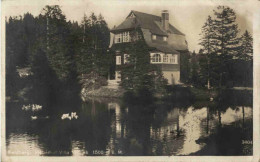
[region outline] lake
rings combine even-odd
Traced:
[[[237,91],[235,92],[226,92],[212,101],[201,101],[187,102],[183,99],[178,101],[162,101],[158,100],[147,103],[135,103],[130,100],[126,101],[122,99],[104,98],[90,98],[83,102],[79,100],[69,99],[64,100],[64,103],[48,104],[43,104],[40,110],[34,111],[22,109],[22,107],[31,104],[39,104],[32,101],[22,102],[6,102],[6,137],[7,155],[14,155],[75,156],[159,156],[184,155],[252,155],[253,123],[252,92]]]

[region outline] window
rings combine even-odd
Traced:
[[[163,38],[163,41],[167,41],[167,37],[165,35]]]
[[[156,35],[152,35],[152,39],[155,40],[156,40]]]
[[[154,54],[152,57],[151,62],[161,62],[161,58],[160,54]]]
[[[128,30],[127,32],[123,32],[121,33],[115,34],[115,43],[130,42],[130,35]]]
[[[129,61],[128,58],[129,60],[129,55],[128,54],[124,54],[124,64],[129,62]]]
[[[164,63],[168,63],[168,55],[166,53],[163,57],[163,61]]]
[[[122,34],[120,32],[119,34],[115,34],[115,43],[121,43],[122,41]]]
[[[151,53],[151,63],[155,63],[168,64],[178,64],[178,55],[176,54],[172,54],[156,53]]]
[[[116,56],[116,65],[121,65],[121,56]]]
[[[178,59],[177,55],[173,55],[171,56],[170,57],[170,63],[173,64],[177,64],[178,62],[177,57]]]
[[[129,42],[130,40],[129,31],[121,33],[123,34],[123,42]]]
[[[170,63],[174,63],[175,61],[175,59],[172,55],[170,58]]]

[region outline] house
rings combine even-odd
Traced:
[[[136,31],[136,27],[140,29],[146,44],[148,45],[150,54],[150,63],[155,64],[161,68],[164,77],[168,80],[168,84],[176,84],[180,83],[180,58],[183,52],[188,52],[188,46],[185,37],[185,35],[169,23],[169,12],[166,10],[162,10],[161,17],[149,14],[136,11],[131,11],[124,21],[116,27],[115,27],[110,31],[114,35],[112,45],[119,44],[123,45],[128,43],[133,40],[131,32]],[[121,50],[116,50],[116,59],[115,80],[120,82],[121,78],[120,66],[127,63],[127,58],[129,55]]]

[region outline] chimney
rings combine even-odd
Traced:
[[[168,10],[163,10],[161,15],[161,19],[162,25],[164,30],[168,31],[169,27],[169,14]]]

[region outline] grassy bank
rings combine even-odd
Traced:
[[[125,91],[121,88],[120,87],[116,88],[110,88],[106,86],[102,86],[102,87],[95,89],[89,89],[83,88],[81,91],[81,97],[83,101],[87,98],[90,97],[111,97],[118,98],[122,97]]]
[[[81,97],[84,101],[86,97],[104,97],[123,98],[121,97],[131,98],[132,102],[133,100],[137,100],[140,102],[149,102],[152,98],[156,100],[160,100],[174,102],[179,102],[184,101],[187,103],[202,102],[215,101],[219,101],[219,98],[223,98],[221,99],[227,98],[228,99],[230,95],[235,96],[236,96],[235,99],[229,99],[232,100],[240,100],[242,94],[242,97],[252,93],[252,90],[229,89],[212,89],[208,90],[207,88],[198,88],[194,87],[178,86],[168,86],[165,93],[155,93],[154,95],[150,94],[147,93],[149,92],[145,92],[138,94],[134,94],[130,92],[125,91],[122,87],[114,88],[113,88],[106,86],[102,86],[102,87],[95,89],[89,89],[83,88],[81,92]],[[234,94],[239,94],[241,95],[236,95]]]

